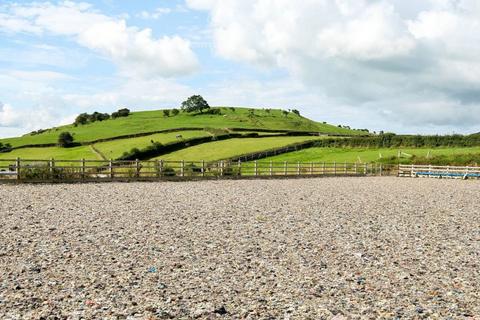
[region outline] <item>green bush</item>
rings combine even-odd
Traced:
[[[58,140],[58,146],[60,147],[67,148],[73,146],[74,139],[73,135],[69,132],[63,132],[59,135]]]

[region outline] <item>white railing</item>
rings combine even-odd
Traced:
[[[446,166],[424,165],[399,165],[398,174],[401,177],[422,177],[449,178],[466,179],[470,178],[479,179],[480,177],[480,167],[466,166]]]

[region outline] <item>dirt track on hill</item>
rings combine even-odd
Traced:
[[[36,319],[52,317],[75,319],[337,319],[479,319],[480,308],[480,182],[473,181],[385,178],[326,178],[298,180],[213,181],[176,183],[124,183],[72,185],[0,185],[0,319]]]

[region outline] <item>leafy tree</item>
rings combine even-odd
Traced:
[[[202,114],[203,110],[210,109],[210,107],[206,100],[201,96],[199,95],[196,95],[189,97],[186,101],[182,102],[181,110],[188,113],[196,112],[200,112]]]
[[[121,117],[128,117],[130,114],[130,110],[127,108],[123,108],[121,109],[120,109],[116,112],[112,113],[112,118],[115,119]]]
[[[282,110],[282,114],[286,117],[287,117],[289,112],[285,110]]]
[[[70,132],[63,132],[59,135],[58,140],[58,145],[61,147],[65,148],[69,147],[73,145],[74,138]]]
[[[299,110],[295,109],[292,109],[292,111],[290,111],[298,116],[300,116],[300,114]]]
[[[174,108],[175,109],[172,109],[171,113],[173,116],[177,116],[180,112],[178,109]]]
[[[170,115],[170,110],[166,109],[164,110],[163,111],[163,116],[165,117],[169,117]]]
[[[12,146],[8,143],[4,144],[0,142],[0,153],[7,152],[11,151],[12,150]]]
[[[88,123],[89,121],[89,115],[87,113],[83,113],[79,115],[78,115],[75,120],[74,124],[79,125],[83,125]]]

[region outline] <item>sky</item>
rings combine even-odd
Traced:
[[[189,95],[200,94],[213,106],[245,106],[261,108],[299,109],[303,115],[315,120],[378,131],[431,134],[472,133],[480,131],[480,1],[476,0],[227,0],[162,0],[30,1],[0,0],[0,137],[16,136],[38,129],[71,123],[77,114],[85,112],[112,112],[123,106],[135,111],[178,107]]]

